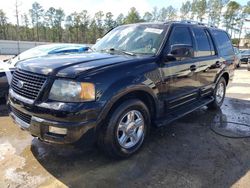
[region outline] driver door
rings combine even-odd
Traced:
[[[164,52],[165,52],[164,56],[165,56],[162,63],[161,70],[163,78],[163,85],[164,83],[162,94],[163,99],[165,103],[166,109],[174,109],[185,104],[191,103],[193,101],[198,97],[199,83],[200,82],[196,81],[197,75],[197,71],[198,63],[194,59],[194,44],[190,28],[187,26],[175,26],[172,31],[166,45]],[[187,46],[190,48],[184,48],[181,46]],[[187,52],[184,51],[187,50]]]

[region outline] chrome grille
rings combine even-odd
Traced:
[[[44,84],[46,80],[46,76],[36,74],[19,70],[16,70],[13,75],[11,86],[12,90],[16,93],[26,98],[34,100],[36,99]],[[22,87],[20,87],[20,83],[22,83]]]
[[[17,117],[26,123],[30,124],[31,120],[31,116],[24,113],[11,106],[10,106],[12,113]]]

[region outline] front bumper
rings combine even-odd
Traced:
[[[63,112],[59,110],[55,111],[47,110],[48,115],[46,115],[50,118],[44,118],[42,113],[41,115],[41,110],[46,110],[46,109],[35,106],[31,108],[26,108],[28,107],[10,97],[8,101],[8,105],[10,110],[10,115],[13,119],[16,124],[20,126],[21,129],[29,132],[32,136],[37,137],[41,140],[47,142],[51,143],[64,144],[68,144],[76,142],[86,133],[91,130],[93,130],[96,126],[96,121],[93,117],[93,111],[91,118],[87,118],[88,114],[86,111],[91,111],[94,109],[85,109],[81,112],[82,120],[83,121],[79,121],[79,115],[75,115],[78,113]],[[66,134],[57,134],[50,131],[50,127],[62,129],[66,129],[67,130]],[[58,117],[59,114],[63,117]],[[71,119],[73,121],[68,121]],[[84,111],[87,113],[83,113]]]

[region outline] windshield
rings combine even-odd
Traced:
[[[245,50],[242,52],[240,52],[244,55],[249,55],[250,54],[250,50]]]
[[[105,51],[116,51],[129,52],[135,54],[145,54],[152,55],[156,54],[162,43],[167,26],[162,24],[142,24],[140,25],[127,25],[118,27],[114,29],[107,34],[99,41],[93,46],[93,50],[102,52]]]

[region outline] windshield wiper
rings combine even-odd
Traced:
[[[111,49],[105,49],[101,51],[109,51],[114,52],[121,53],[132,56],[135,56],[136,54],[132,52],[124,51],[126,50],[121,50],[113,48],[109,48]]]

